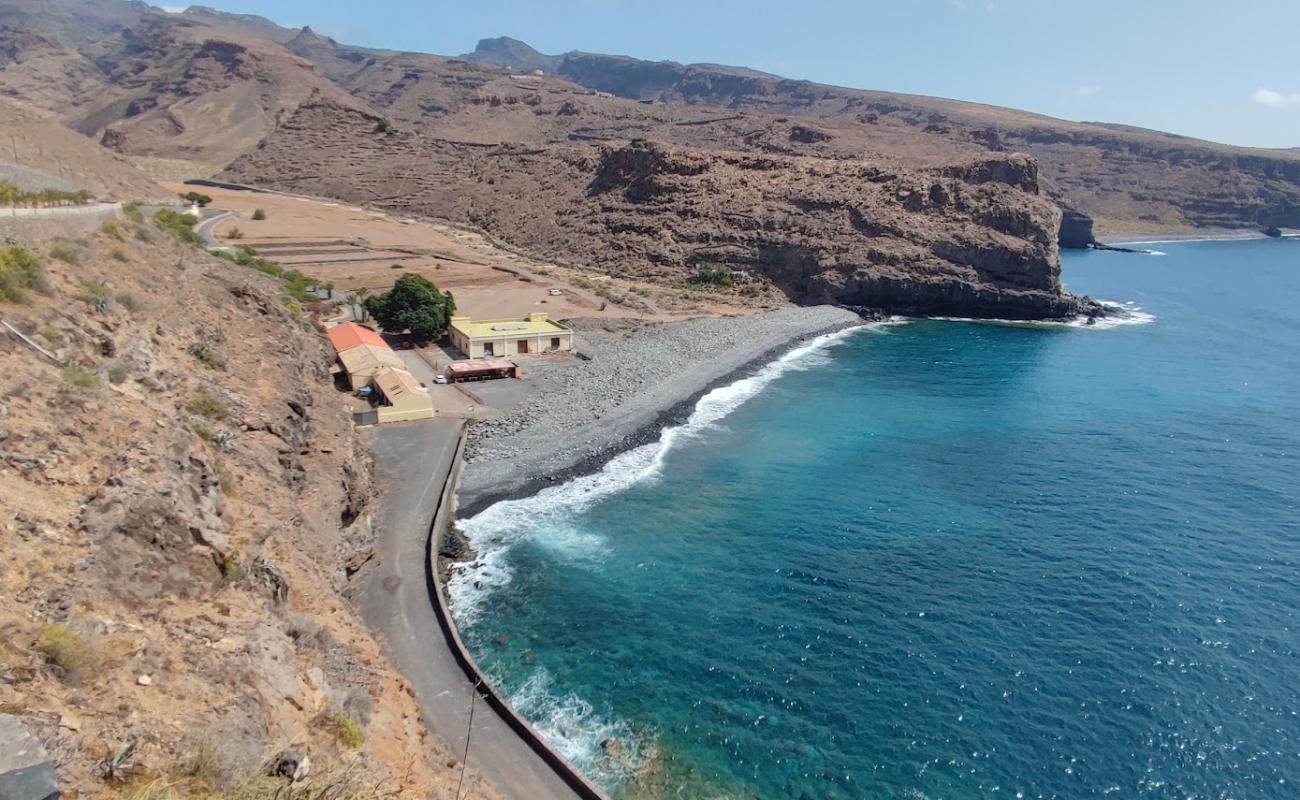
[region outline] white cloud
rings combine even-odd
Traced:
[[[1096,85],[1084,85],[1078,87],[1075,92],[1078,97],[1089,97],[1097,95],[1101,92],[1101,87]]]
[[[1253,101],[1260,105],[1276,108],[1282,108],[1290,106],[1300,105],[1300,93],[1286,94],[1272,89],[1258,88],[1252,96]]]

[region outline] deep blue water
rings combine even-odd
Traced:
[[[1134,797],[1293,798],[1300,792],[1300,241],[1159,244],[1166,257],[1092,253],[1068,255],[1065,277],[1072,290],[1140,305],[1155,321],[1105,330],[927,321],[857,332],[705,403],[695,426],[669,435],[671,446],[628,453],[600,475],[490,510],[467,524],[486,561],[457,581],[456,604],[473,650],[523,709],[579,763],[621,796],[812,798]]]

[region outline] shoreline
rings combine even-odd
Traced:
[[[670,366],[696,373],[674,383],[660,384],[650,392],[630,391],[627,403],[601,403],[604,412],[588,423],[545,430],[558,413],[550,409],[513,434],[481,436],[477,444],[508,450],[524,443],[511,440],[518,435],[534,453],[540,447],[545,455],[530,460],[514,460],[507,470],[497,463],[494,476],[491,461],[499,460],[493,452],[467,461],[457,500],[457,519],[470,518],[499,502],[533,496],[542,489],[598,472],[617,455],[658,439],[664,429],[687,420],[701,398],[717,388],[744,379],[791,350],[822,335],[869,323],[854,312],[831,306],[786,309],[747,317],[722,317],[643,326],[638,332],[633,345],[655,347],[655,342],[692,324],[735,328],[732,334],[754,333],[743,329],[757,323],[774,322],[779,329],[768,332],[761,344],[746,349],[741,357],[716,359],[685,353],[671,354],[666,359]],[[578,447],[561,448],[561,441],[574,436],[584,440]],[[463,554],[443,551],[447,561],[463,561]],[[621,357],[616,353],[595,354],[594,359]],[[471,427],[471,438],[482,423]],[[781,315],[798,319],[775,319]],[[462,536],[454,527],[452,536]]]
[[[1202,232],[1192,233],[1143,232],[1120,235],[1095,236],[1097,243],[1111,247],[1158,244],[1222,241],[1240,241],[1279,238],[1289,238],[1295,236],[1300,232],[1284,228],[1281,237],[1271,237],[1260,231],[1252,229],[1208,229]]]

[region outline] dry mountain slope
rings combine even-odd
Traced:
[[[0,91],[56,113],[66,124],[123,154],[188,160],[220,167],[254,145],[299,104],[315,94],[339,102],[349,102],[349,95],[320,74],[311,63],[282,48],[271,36],[279,28],[259,18],[225,15],[201,9],[185,14],[171,14],[136,3],[99,0],[84,7],[61,1],[44,10],[32,0],[0,1]]]
[[[570,142],[549,146],[467,144],[402,132],[387,135],[376,130],[379,117],[339,105],[310,102],[226,173],[231,178],[467,222],[558,261],[575,261],[595,271],[668,283],[687,281],[703,264],[724,263],[772,281],[796,302],[833,302],[900,313],[963,314],[1025,318],[1058,317],[1096,310],[1092,302],[1065,294],[1059,282],[1058,209],[1039,193],[1035,162],[1023,156],[995,154],[920,169],[896,161],[779,156],[638,142]]]
[[[312,95],[345,105],[349,94],[376,111],[433,137],[485,143],[553,143],[562,138],[646,138],[684,146],[850,159],[892,156],[929,167],[982,153],[1027,152],[1040,160],[1043,191],[1069,211],[1061,241],[1078,246],[1091,240],[1091,220],[1103,233],[1238,228],[1300,227],[1300,155],[1293,151],[1238,148],[1121,126],[1068,122],[1020,111],[929,97],[842,88],[792,80],[738,67],[648,61],[590,53],[547,56],[513,39],[486,40],[463,60],[346,46],[307,30],[286,29],[261,18],[194,7],[182,14],[166,14],[126,0],[0,0],[0,82],[0,90],[41,105],[123,153],[189,159],[218,166],[245,152]],[[529,112],[528,82],[540,83],[543,95],[568,87],[574,100],[563,112],[541,120]],[[535,68],[549,73],[541,78],[526,74]]]
[[[147,200],[166,197],[170,194],[124,159],[80,135],[60,125],[47,113],[14,101],[0,98],[0,178],[12,167],[22,174],[37,173],[50,177],[45,186],[33,184],[26,187],[30,189],[49,188],[86,189],[98,197],[120,201]]]
[[[1293,151],[1240,148],[1123,126],[1070,122],[1016,110],[937,98],[844,88],[791,80],[742,69],[703,64],[685,65],[587,53],[545,56],[518,42],[486,39],[469,58],[485,63],[553,69],[557,74],[589,88],[639,100],[786,114],[859,128],[878,148],[904,156],[927,149],[926,139],[941,138],[970,143],[995,151],[1022,150],[1040,158],[1048,192],[1064,205],[1097,218],[1108,231],[1127,228],[1300,227],[1300,159]],[[911,130],[910,142],[888,134],[900,126]]]
[[[366,448],[328,374],[333,350],[304,314],[290,308],[277,281],[176,241],[168,231],[131,212],[73,234],[68,223],[14,220],[18,244],[0,244],[0,413],[0,714],[13,716],[51,749],[63,790],[77,796],[187,797],[450,797],[459,764],[425,729],[409,686],[388,662],[347,598],[358,570],[371,558],[371,505],[375,491]],[[75,164],[78,182],[120,199],[145,191],[137,174],[94,143],[39,117],[25,118],[6,101],[1,125],[40,149],[46,170]],[[292,786],[267,771],[285,751],[312,759],[306,782]],[[471,772],[468,792],[479,798],[494,796]]]

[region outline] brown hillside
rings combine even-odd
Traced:
[[[480,145],[377,131],[377,117],[337,105],[314,103],[305,105],[260,147],[231,166],[229,177],[466,222],[557,261],[575,262],[594,271],[671,283],[688,280],[704,262],[722,262],[770,279],[795,302],[834,302],[904,313],[957,313],[1030,318],[1067,316],[1091,306],[1061,292],[1056,240],[1060,212],[1038,192],[1036,165],[1024,156],[993,155],[919,169],[897,161],[781,156],[635,142],[574,142],[550,146]]]
[[[49,177],[48,188],[86,189],[101,198],[122,201],[150,200],[171,195],[124,159],[59,124],[48,113],[0,97],[0,177],[10,164],[25,172],[36,172]],[[45,188],[34,184],[28,188]]]
[[[426,733],[406,682],[391,668],[344,595],[349,567],[366,559],[372,487],[366,451],[327,374],[332,351],[303,315],[287,310],[273,280],[172,241],[152,225],[118,219],[84,240],[26,240],[45,265],[20,302],[0,302],[0,317],[55,357],[49,360],[7,332],[0,333],[0,551],[0,713],[17,715],[57,753],[63,789],[87,796],[144,788],[150,796],[285,797],[286,781],[266,776],[267,761],[286,749],[308,755],[314,766],[294,796],[347,796],[450,796],[455,760]],[[471,794],[484,796],[473,775]]]

